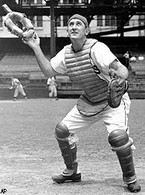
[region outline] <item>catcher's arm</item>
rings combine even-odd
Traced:
[[[109,69],[109,74],[111,79],[116,79],[118,82],[118,84],[122,84],[123,83],[127,80],[128,76],[128,71],[126,67],[122,64],[121,63],[120,61],[116,60],[115,60],[110,64]]]
[[[122,65],[119,61],[115,60],[110,66],[109,72],[111,80],[109,83],[108,88],[108,98],[107,96],[108,101],[108,105],[113,108],[117,108],[120,104],[122,99],[122,97],[126,92],[128,89],[128,84],[127,80],[128,76],[128,71],[126,67]]]

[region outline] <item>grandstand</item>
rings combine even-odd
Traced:
[[[33,51],[19,39],[15,38],[11,39],[0,39],[0,55],[1,53],[0,60],[0,89],[1,95],[0,99],[3,99],[11,97],[11,91],[8,89],[11,81],[10,79],[11,75],[20,79],[30,97],[48,97],[48,94],[46,86],[46,79],[39,67],[35,58]],[[145,57],[144,38],[138,37],[140,38],[127,38],[122,41],[121,37],[117,38],[111,37],[110,38],[104,37],[98,39],[107,44],[120,60],[124,63],[123,55],[127,49],[130,51],[132,56],[136,57],[136,61],[130,62],[131,68],[129,80],[129,92],[132,98],[145,98]],[[81,94],[81,90],[75,85],[71,83],[68,77],[63,75],[62,77],[61,75],[56,77],[58,86],[58,95],[61,97],[73,97],[77,96]],[[50,40],[49,38],[41,38],[41,47],[47,58],[50,58],[50,48],[49,44]],[[57,52],[65,45],[69,43],[67,38],[61,38],[57,38],[56,44],[57,46]],[[139,58],[140,56],[144,57],[141,61]]]
[[[0,55],[1,53],[0,60],[0,99],[6,99],[11,97],[11,93],[12,93],[9,89],[9,88],[11,84],[11,78],[12,76],[17,78],[21,81],[27,92],[29,97],[37,98],[42,97],[48,97],[48,92],[46,86],[46,80],[47,80],[44,75],[41,71],[38,65],[34,55],[33,51],[19,39],[17,38],[3,38],[1,39],[0,40]],[[70,82],[67,76],[57,76],[57,81],[59,96],[68,96],[66,97],[73,96],[78,96],[81,92],[81,90]],[[50,39],[45,38],[47,39],[41,39],[41,46],[44,53],[47,58],[50,58]],[[58,52],[63,46],[59,44],[57,48]],[[65,41],[67,45],[68,40],[64,39],[63,44]],[[57,43],[60,43],[59,39]],[[62,37],[61,39],[61,43],[62,43]]]
[[[9,97],[11,97],[9,88],[11,84],[11,79],[10,79],[12,76],[17,78],[20,79],[26,90],[31,95],[30,90],[34,95],[34,89],[37,88],[37,91],[40,91],[40,95],[41,94],[43,86],[45,85],[46,79],[38,66],[34,55],[31,49],[20,40],[16,38],[12,39],[12,38],[8,39],[0,39],[0,54],[1,52],[0,61],[0,79],[1,99],[11,98]],[[42,97],[48,96],[44,89],[45,94],[42,93]],[[39,95],[39,92],[35,93]]]
[[[118,25],[115,31],[103,31],[95,33],[90,35],[91,38],[97,38],[108,45],[116,56],[118,57],[120,61],[124,63],[124,59],[123,55],[126,51],[130,51],[131,55],[137,60],[130,62],[131,67],[129,79],[129,91],[131,98],[145,98],[145,48],[144,43],[145,41],[144,36],[140,37],[131,37],[123,36],[126,29],[123,25],[130,19],[130,14],[134,14],[138,13],[141,14],[145,12],[145,4],[141,1],[137,1],[141,4],[115,4],[119,1],[108,1],[111,3],[105,5],[106,1],[78,1],[81,2],[91,2],[91,4],[84,4],[79,7],[77,3],[75,7],[75,0],[74,0],[73,5],[69,4],[68,7],[64,4],[58,4],[58,7],[54,10],[58,18],[61,14],[65,16],[69,13],[73,14],[77,11],[82,14],[87,14],[87,19],[91,21],[91,20],[95,14],[104,15],[116,13],[118,19],[117,24]],[[48,92],[46,86],[46,79],[38,66],[33,52],[27,45],[23,44],[21,40],[17,38],[4,38],[0,38],[0,99],[5,99],[11,97],[11,93],[8,89],[10,85],[10,77],[14,76],[20,79],[30,97],[48,97]],[[2,0],[1,4],[6,3],[14,10],[20,11],[28,14],[33,13],[33,15],[44,15],[50,12],[50,7],[39,3],[37,6],[34,6],[34,1],[30,0],[24,1],[12,0],[10,1],[6,0]],[[65,75],[60,75],[56,77],[58,86],[58,95],[67,97],[71,96],[77,96],[81,94],[81,90],[75,85],[70,82],[69,78]],[[47,58],[50,58],[52,49],[50,45],[51,41],[51,37],[41,37],[41,47]],[[56,52],[63,48],[63,46],[69,43],[69,40],[65,37],[61,37],[57,36],[59,37],[55,37],[56,45]],[[130,28],[130,31],[139,29],[142,30],[145,28],[145,25]],[[120,35],[115,37],[111,36],[103,36],[112,33],[120,33]],[[0,12],[2,15],[6,13],[0,8]],[[97,4],[96,2],[102,2],[101,4]],[[61,0],[56,2],[62,2]],[[37,29],[39,33],[39,28]]]

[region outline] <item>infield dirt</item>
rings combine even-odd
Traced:
[[[28,99],[27,101],[21,100],[14,102],[10,100],[4,100],[0,101],[0,141],[1,145],[0,150],[0,189],[4,188],[8,190],[4,193],[7,195],[127,195],[131,194],[127,190],[125,185],[122,180],[122,173],[116,155],[112,152],[109,144],[107,140],[107,132],[101,121],[87,129],[76,132],[80,140],[78,147],[78,159],[80,168],[82,175],[82,182],[77,183],[53,184],[51,177],[54,174],[60,173],[65,167],[54,134],[54,129],[56,125],[76,103],[76,99],[59,99],[59,101],[44,99]],[[142,187],[142,191],[137,194],[140,195],[145,195],[145,100],[132,100],[131,111],[129,117],[130,135],[134,140],[136,148],[134,152],[134,161],[138,180]]]

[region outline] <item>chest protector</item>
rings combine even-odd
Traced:
[[[87,40],[80,51],[75,53],[72,48],[71,45],[68,45],[65,52],[65,61],[67,69],[67,73],[69,77],[72,82],[78,84],[83,91],[83,93],[80,97],[77,103],[77,107],[80,113],[86,116],[91,116],[95,115],[100,112],[105,108],[107,107],[108,103],[107,104],[108,84],[106,80],[101,79],[98,75],[100,72],[98,68],[91,63],[91,59],[90,55],[92,46],[98,41],[94,39],[87,39]]]

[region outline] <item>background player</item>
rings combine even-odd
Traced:
[[[27,97],[27,96],[21,83],[19,80],[19,79],[12,77],[11,78],[11,85],[10,89],[14,89],[14,91],[13,100],[16,101],[19,94],[20,92],[22,94],[26,101]]]

